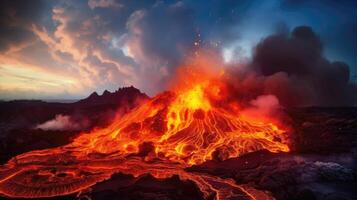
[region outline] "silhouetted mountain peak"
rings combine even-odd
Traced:
[[[138,98],[146,99],[150,97],[143,93],[138,89],[132,86],[128,86],[130,87],[122,87],[117,90],[114,92],[110,92],[107,90],[104,91],[102,95],[98,95],[98,93],[94,92],[89,96],[88,97],[77,102],[78,103],[86,105],[87,104],[116,104],[125,101],[133,103],[134,100]]]
[[[99,97],[98,93],[96,92],[94,92],[90,94],[87,98],[90,98]]]
[[[107,90],[105,90],[102,95],[103,96],[107,96],[113,94]]]

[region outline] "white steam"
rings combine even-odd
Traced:
[[[71,117],[66,115],[58,114],[60,115],[56,115],[55,118],[38,125],[35,127],[36,129],[49,130],[80,130],[83,126],[83,124],[73,121]]]

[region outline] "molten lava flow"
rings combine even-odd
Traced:
[[[268,196],[252,188],[248,189],[237,185],[231,181],[205,175],[189,173],[182,170],[186,167],[213,159],[226,159],[262,149],[266,149],[272,152],[289,151],[286,141],[285,132],[272,123],[264,123],[257,120],[247,120],[238,113],[217,104],[211,99],[217,100],[219,89],[214,82],[207,80],[187,86],[175,91],[162,93],[129,113],[119,118],[115,122],[105,129],[96,129],[89,133],[83,133],[70,144],[62,147],[45,150],[34,151],[17,156],[0,168],[0,193],[10,197],[46,197],[62,195],[78,192],[108,178],[116,172],[128,173],[138,176],[145,173],[150,173],[158,178],[165,178],[177,174],[183,179],[193,180],[200,187],[206,199],[211,195],[216,195],[216,199],[226,199],[233,194],[241,195],[248,199],[261,197],[268,198]]]
[[[213,155],[217,154],[225,158],[236,157],[245,153],[265,149],[275,152],[280,151],[288,151],[287,145],[281,142],[284,138],[284,132],[271,123],[265,124],[258,122],[243,120],[238,114],[230,112],[222,108],[213,107],[204,92],[210,84],[200,84],[177,94],[168,92],[160,95],[131,113],[118,120],[105,130],[96,130],[89,134],[85,134],[75,140],[74,144],[76,148],[82,149],[79,154],[85,157],[90,153],[100,153],[104,154],[113,153],[117,153],[121,155],[126,155],[130,153],[139,153],[141,145],[145,143],[151,145],[154,150],[149,157],[158,157],[181,163],[187,165],[199,164],[207,160],[211,160]]]

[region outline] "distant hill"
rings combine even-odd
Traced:
[[[0,127],[6,123],[7,125],[11,125],[17,128],[26,128],[35,124],[44,122],[53,118],[58,114],[67,115],[83,116],[87,118],[93,119],[92,127],[100,124],[102,120],[98,119],[104,113],[108,113],[108,111],[114,112],[118,109],[124,110],[129,110],[137,105],[141,101],[146,101],[149,97],[133,86],[120,88],[114,92],[105,91],[101,96],[94,92],[86,98],[73,103],[67,103],[47,102],[39,100],[22,100],[0,101]],[[0,137],[5,134],[4,132],[7,128],[0,129]]]

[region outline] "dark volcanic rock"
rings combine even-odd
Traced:
[[[180,180],[178,176],[174,176],[170,178],[159,180],[155,178],[150,175],[146,175],[136,178],[130,175],[116,174],[108,180],[98,184],[92,187],[88,193],[85,193],[81,196],[88,196],[93,199],[98,200],[113,200],[117,199],[124,200],[134,200],[138,199],[145,200],[183,200],[181,199],[190,200],[198,200],[202,199],[202,194],[194,183],[190,181],[184,181]]]
[[[347,152],[352,148],[357,146],[357,107],[328,108],[310,107],[308,108],[302,108],[288,109],[287,112],[292,121],[292,126],[294,130],[293,137],[293,151],[301,153],[312,153],[325,154],[341,152]]]
[[[306,155],[299,155],[287,153],[281,154],[270,153],[266,151],[252,153],[238,158],[229,159],[221,162],[210,161],[198,166],[191,167],[186,171],[202,172],[221,177],[235,179],[238,183],[253,184],[256,188],[271,191],[277,199],[329,199],[333,193],[335,198],[348,199],[356,199],[356,194],[352,186],[357,185],[356,173],[357,165],[354,159],[357,155],[356,151],[344,155],[324,156],[314,154]],[[338,159],[339,158],[347,158],[344,162]]]

